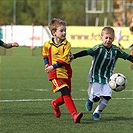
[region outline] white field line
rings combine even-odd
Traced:
[[[27,88],[27,91],[32,91],[30,90],[35,91],[41,92],[46,91],[51,91],[51,89],[30,89],[28,90]],[[21,91],[21,90],[9,89],[0,89],[0,91],[12,91],[10,92],[15,91]],[[125,90],[127,89],[123,90],[123,92],[133,92],[133,90]],[[80,90],[82,91],[85,92],[83,91],[87,92],[89,90],[85,89]],[[23,91],[24,90],[22,90],[22,91]]]
[[[45,102],[53,100],[51,99],[21,99],[17,100],[0,100],[0,103],[5,103],[18,102]],[[114,100],[133,100],[133,98],[111,98]],[[82,98],[76,99],[76,98],[72,100],[77,101],[85,101],[88,99]]]
[[[14,100],[9,100],[5,99],[7,100],[0,100],[0,103],[13,102],[43,102],[50,101],[53,99],[20,99],[16,100],[18,99]],[[133,100],[133,98],[113,98],[111,99],[118,100]],[[0,91],[21,91],[19,90],[7,89],[3,90],[5,89],[0,89]],[[82,98],[75,99],[77,98],[73,99],[73,100],[78,101],[85,101],[88,99]],[[31,90],[33,91],[50,91],[47,89],[34,89],[36,90]],[[133,91],[133,90],[124,90],[123,93],[124,91],[131,92]],[[82,90],[80,91],[88,91],[84,89]],[[30,91],[31,89],[28,90]]]
[[[133,90],[126,90],[126,89],[121,92],[133,92]],[[89,91],[84,89],[83,89],[80,91]]]
[[[50,91],[48,89],[29,89],[29,90],[27,89],[27,91],[31,91],[32,90],[32,91],[40,91],[41,93],[42,91]],[[18,89],[18,90],[14,90],[14,89],[0,89],[0,91],[10,91],[11,93],[12,91],[21,91],[21,90]],[[23,91],[23,90],[22,91]],[[51,90],[50,90],[51,91]]]

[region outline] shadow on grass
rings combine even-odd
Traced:
[[[100,123],[112,122],[123,121],[125,122],[128,121],[133,121],[133,117],[127,117],[117,116],[116,117],[117,113],[102,113],[100,119],[101,120],[95,121],[92,119],[92,113],[88,112],[90,113],[84,113],[84,117],[81,119],[81,123],[84,124],[91,124],[99,122],[97,123],[101,122]],[[109,116],[106,116],[107,115]]]

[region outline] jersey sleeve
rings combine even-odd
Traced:
[[[48,58],[48,42],[45,42],[42,48],[42,55],[44,58]]]
[[[87,54],[93,56],[97,54],[101,45],[97,45],[92,48],[90,48],[87,50]]]
[[[124,60],[128,59],[130,55],[120,49],[118,51],[118,57],[124,59]]]
[[[0,41],[0,45],[1,47],[4,43],[1,39]]]

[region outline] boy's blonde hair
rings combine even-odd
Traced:
[[[114,35],[112,36],[116,36],[115,35],[114,29],[108,26],[106,28],[105,26],[102,30],[101,35],[102,37],[104,32]]]
[[[53,30],[56,31],[58,27],[62,25],[65,26],[68,24],[64,21],[58,18],[54,18],[49,22],[48,27],[52,33]]]

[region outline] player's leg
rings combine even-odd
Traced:
[[[86,104],[86,108],[89,112],[90,110],[91,112],[93,105],[94,102],[98,102],[100,99],[100,89],[98,89],[99,87],[99,83],[90,83],[88,89],[88,96],[89,96],[87,101]]]
[[[54,79],[53,81],[52,79],[53,86],[54,84],[53,89],[53,91],[56,92],[60,91],[62,96],[61,96],[56,99],[55,99],[57,107],[58,107],[58,110],[55,110],[54,108],[54,115],[56,111],[56,114],[60,112],[59,107],[61,105],[64,103],[65,103],[66,107],[72,116],[72,119],[73,117],[75,123],[79,123],[81,118],[83,115],[82,113],[77,113],[77,111],[74,103],[71,96],[71,83],[70,79],[69,81],[65,79]]]
[[[53,108],[55,116],[58,118],[62,115],[61,114],[59,107],[60,105],[64,104],[64,101],[62,96],[60,96],[54,100],[51,101],[51,104]]]
[[[95,120],[99,120],[100,118],[100,113],[105,109],[108,104],[109,100],[110,100],[112,95],[112,91],[108,84],[104,84],[106,85],[103,85],[102,91],[103,93],[102,94],[102,98],[100,102],[94,112],[92,117],[94,121]]]
[[[95,110],[93,114],[93,120],[100,120],[100,114],[105,108],[108,104],[108,103],[111,98],[110,96],[106,96],[102,98],[102,99]]]
[[[75,123],[80,123],[80,120],[83,115],[82,113],[78,113],[76,109],[76,107],[73,100],[72,99],[70,92],[70,91],[67,86],[65,87],[60,90],[64,100],[65,106],[66,104],[66,107],[71,115],[72,115],[72,119],[73,118]]]
[[[61,114],[59,107],[60,105],[64,104],[64,101],[62,95],[53,100],[51,102],[52,107],[54,111],[54,115],[58,118],[62,115]],[[53,86],[53,90],[54,92],[58,92],[62,87],[62,85],[60,84],[62,84],[61,80],[57,79],[53,79],[52,82]]]
[[[86,101],[86,105],[85,105],[87,110],[90,111],[92,110],[93,104],[93,100],[90,100],[89,98],[90,92],[91,94],[92,83],[89,83],[88,92],[88,100]]]

